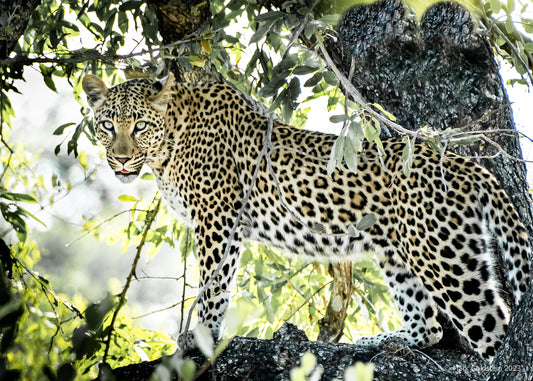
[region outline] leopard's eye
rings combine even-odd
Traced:
[[[147,126],[146,122],[142,121],[140,121],[136,123],[134,128],[134,132],[140,132],[144,131],[147,127]]]
[[[100,125],[104,130],[112,132],[114,131],[114,126],[112,122],[110,121],[102,121]]]

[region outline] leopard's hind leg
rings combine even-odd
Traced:
[[[438,343],[442,336],[443,330],[437,319],[438,310],[420,279],[413,274],[403,263],[393,250],[389,250],[380,261],[380,265],[384,278],[388,285],[389,289],[402,318],[402,325],[398,330],[360,339],[357,344],[379,346],[389,340],[398,340],[408,346],[413,347],[426,347]]]

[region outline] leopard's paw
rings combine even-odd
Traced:
[[[199,324],[192,330],[179,334],[177,342],[179,350],[187,351],[189,350],[198,349],[207,356],[210,357],[214,354],[214,350],[216,343],[214,339],[214,333],[204,325]]]
[[[187,351],[199,348],[196,342],[194,334],[192,331],[188,331],[180,334],[179,335],[177,340],[178,350]]]

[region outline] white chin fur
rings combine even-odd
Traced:
[[[121,182],[126,183],[130,183],[137,178],[138,174],[138,173],[123,174],[119,172],[116,172],[115,174],[116,176]]]

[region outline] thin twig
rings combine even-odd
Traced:
[[[114,328],[114,324],[118,316],[118,313],[125,303],[126,295],[128,290],[135,275],[138,262],[145,244],[147,235],[160,209],[161,203],[161,198],[159,198],[155,206],[152,210],[147,212],[149,217],[144,228],[140,243],[137,247],[136,253],[130,272],[126,280],[126,283],[119,297],[118,303],[115,309],[109,326],[110,328],[105,343],[105,349],[102,361],[105,363],[108,355],[111,344],[111,339],[113,335]]]
[[[523,67],[525,69],[530,81],[533,85],[533,77],[529,69],[529,66],[525,63],[520,54],[520,53],[509,39],[497,24],[497,22],[492,18],[488,18],[486,19],[491,21],[491,25],[490,26],[494,28],[499,36],[503,38],[504,40],[509,46],[516,57],[518,61]]]
[[[304,297],[304,302],[301,304],[295,309],[292,312],[288,317],[284,318],[283,319],[283,320],[288,321],[301,309],[307,304],[307,305],[311,304],[311,299],[325,288],[330,285],[333,281],[334,280],[331,280],[320,287],[313,292],[308,299]]]
[[[186,280],[187,264],[187,259],[189,247],[190,236],[190,232],[189,228],[186,227],[185,248],[185,253],[182,253],[183,257],[184,257],[183,270],[184,268],[183,277],[182,299],[183,301],[185,300],[186,288],[187,284]],[[183,324],[185,303],[182,303],[181,306],[180,323],[179,328],[179,332],[181,332],[183,327]]]
[[[180,301],[173,304],[167,307],[156,310],[140,315],[132,317],[133,320],[138,319],[140,319],[154,314],[170,310],[180,305],[182,305],[187,301],[188,301],[194,298],[190,297],[190,298],[180,300]]]
[[[87,230],[86,232],[79,236],[75,238],[64,246],[68,246],[67,247],[72,245],[73,243],[78,241],[95,231],[102,228],[105,224],[111,221],[121,215],[125,213],[136,212],[149,212],[149,210],[140,209],[132,208],[134,209],[129,209],[121,211],[110,217],[102,221],[97,225]]]
[[[299,37],[302,32],[307,24],[309,20],[309,14],[306,14],[306,15],[301,21],[295,30],[292,34],[290,39],[283,54],[281,61],[285,59],[289,52],[291,48]]]
[[[447,183],[445,178],[444,167],[444,161],[446,153],[447,145],[448,147],[448,142],[444,142],[444,145],[440,155],[439,163],[441,175],[441,179],[443,183],[443,189],[446,193],[448,189]]]

